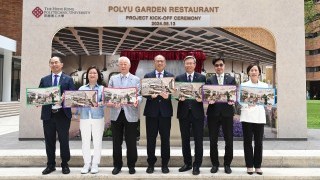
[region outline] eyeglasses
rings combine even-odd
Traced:
[[[218,66],[223,67],[224,64],[220,63],[222,64],[214,64],[215,67],[220,67]]]

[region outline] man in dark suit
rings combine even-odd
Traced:
[[[201,173],[199,169],[201,167],[203,155],[203,137],[204,115],[204,110],[202,100],[201,98],[196,98],[196,100],[189,100],[181,97],[178,104],[177,117],[179,120],[180,128],[182,143],[182,149],[184,160],[184,164],[179,170],[179,172],[183,172],[189,170],[193,167],[193,175],[197,175]],[[186,72],[176,77],[175,82],[194,82],[205,83],[206,81],[206,77],[194,71],[196,66],[196,58],[192,56],[188,56],[184,58],[184,63]],[[195,148],[195,157],[193,165],[192,160],[190,144],[190,129],[192,125]]]
[[[219,165],[218,152],[218,135],[220,126],[222,126],[223,134],[224,134],[225,146],[224,165],[225,173],[230,174],[232,171],[230,167],[233,157],[233,122],[234,110],[232,102],[224,103],[216,103],[210,100],[207,112],[208,126],[209,130],[210,140],[210,155],[212,166],[211,173],[217,173]],[[231,76],[224,73],[225,63],[223,58],[220,57],[213,60],[213,64],[215,69],[216,75],[207,80],[207,84],[218,85],[236,85],[235,79]]]
[[[47,162],[47,166],[42,173],[43,175],[48,174],[56,170],[55,154],[56,146],[56,131],[58,134],[58,138],[60,145],[60,154],[62,161],[61,165],[63,174],[69,174],[70,170],[68,166],[68,161],[70,160],[69,137],[69,131],[72,114],[70,108],[62,108],[62,103],[58,103],[54,105],[46,105],[42,106],[41,117],[43,121],[43,125],[45,141],[46,146]],[[69,76],[62,73],[63,62],[62,64],[60,57],[52,57],[49,62],[49,65],[51,69],[51,74],[42,78],[40,82],[39,88],[42,88],[60,85],[61,94],[66,90],[74,90],[75,88],[73,81],[73,79]]]
[[[148,167],[146,171],[148,173],[154,173],[154,164],[156,163],[157,159],[155,155],[156,141],[157,136],[159,131],[161,139],[161,148],[162,168],[162,173],[169,173],[168,163],[170,158],[170,137],[171,123],[171,119],[173,112],[171,100],[170,96],[167,92],[163,92],[158,95],[153,94],[153,95],[144,97],[147,99],[144,111],[144,116],[146,116],[146,127],[147,141]],[[157,55],[154,59],[155,70],[145,75],[144,78],[153,78],[174,77],[174,75],[164,70],[166,66],[166,61],[165,57],[161,55]]]

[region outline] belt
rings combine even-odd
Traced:
[[[51,113],[52,111],[52,113],[56,113],[60,111],[60,109],[52,109]]]

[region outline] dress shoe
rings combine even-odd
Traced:
[[[118,174],[121,170],[121,168],[115,167],[112,172],[113,176],[114,175]]]
[[[166,174],[169,173],[169,169],[168,166],[162,166],[161,171],[162,169],[162,173]]]
[[[42,172],[43,175],[49,174],[57,169],[53,166],[47,166]]]
[[[65,174],[69,174],[70,172],[70,168],[69,170],[68,164],[67,166],[63,166],[62,169],[62,173]]]
[[[134,167],[129,167],[129,174],[135,174],[136,171]]]
[[[148,168],[146,170],[147,173],[150,174],[154,172],[154,166],[148,166]]]
[[[226,174],[231,174],[232,172],[232,171],[229,165],[225,165],[224,168]]]
[[[90,170],[90,164],[85,164],[81,170],[81,174],[87,174]]]
[[[253,173],[253,168],[247,168],[247,174],[252,175]]]
[[[98,164],[92,164],[91,170],[91,174],[95,174],[99,172]]]
[[[209,172],[213,173],[217,173],[218,169],[219,170],[218,166],[212,166],[211,171]]]
[[[191,165],[184,164],[186,165],[183,165],[180,169],[179,167],[179,172],[184,172],[189,170],[193,168],[192,167]]]
[[[199,175],[200,173],[199,167],[195,167],[197,166],[193,167],[193,169],[192,174],[195,175]]]
[[[261,169],[260,168],[256,168],[255,171],[258,175],[263,175],[263,173]]]

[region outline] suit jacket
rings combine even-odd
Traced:
[[[215,103],[213,104],[209,104],[207,111],[207,115],[210,116],[217,116],[221,115],[225,117],[229,117],[234,115],[234,107],[226,103]],[[236,85],[235,79],[232,76],[224,74],[224,80],[223,84],[226,85]],[[218,83],[217,76],[215,75],[208,79],[206,84],[218,85]]]
[[[144,111],[144,116],[151,117],[157,117],[161,115],[163,117],[170,117],[174,114],[173,113],[171,98],[170,95],[168,99],[165,99],[159,95],[157,98],[153,98],[150,96],[145,96],[146,100],[147,99]],[[156,78],[155,70],[151,71],[153,72],[148,73],[143,77],[145,78]],[[164,71],[164,73],[163,77],[174,77],[174,75],[166,71]]]
[[[203,104],[202,102],[198,102],[195,100],[191,100],[187,99],[184,101],[179,101],[178,104],[177,117],[178,119],[182,119],[187,118],[189,110],[189,104],[191,104],[191,111],[194,117],[198,119],[203,119],[204,117],[204,111]],[[201,82],[205,83],[206,82],[206,78],[205,76],[200,74],[200,73],[195,72],[193,78],[192,82]],[[186,73],[185,73],[176,77],[175,80],[177,82],[188,82]]]
[[[72,78],[69,76],[63,73],[62,72],[59,82],[61,93],[61,94],[66,90],[75,90],[75,86]],[[41,115],[41,119],[44,120],[50,120],[51,118],[52,105],[43,105],[42,108]],[[40,80],[39,88],[52,87],[52,74],[49,75],[44,77]],[[69,108],[62,108],[66,116],[71,120],[72,115],[71,113],[71,109]],[[63,102],[62,101],[61,106],[63,106]]]
[[[138,90],[138,99],[139,103],[140,103],[142,99],[140,95],[139,97],[140,91],[140,78],[136,76],[129,73],[129,75],[127,80],[128,84],[125,86],[122,85],[121,80],[121,74],[117,74],[117,75],[111,77],[109,81],[108,87],[119,88],[132,87],[136,87]],[[125,116],[128,122],[137,122],[139,118],[139,114],[138,107],[131,106],[127,105],[122,106],[123,110],[124,108]],[[116,121],[117,120],[121,110],[121,108],[112,108],[111,106],[110,111],[110,119],[114,121]]]

